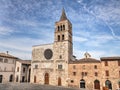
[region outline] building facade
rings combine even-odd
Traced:
[[[15,80],[13,81],[22,83],[26,82],[30,82],[30,78],[31,68],[31,60],[18,60],[16,61],[15,74]]]
[[[22,60],[18,58],[7,53],[0,53],[0,83],[4,83],[17,82],[30,82],[30,78],[31,66],[31,60]]]
[[[80,60],[70,61],[69,66],[69,80],[70,78],[69,82],[69,86],[71,87],[84,88],[86,88],[88,90],[93,90],[94,87],[96,90],[99,90],[100,88],[101,72],[101,61],[99,60],[93,59],[95,58],[88,57],[89,54],[87,53],[85,53],[85,58],[79,59]],[[87,55],[87,58],[86,56]]]
[[[99,60],[97,60],[93,58],[89,57],[84,57],[86,58],[83,58],[79,60],[71,61],[69,64],[69,76],[70,80],[69,82],[69,86],[72,87],[84,88],[90,90],[103,90],[104,87],[105,89],[106,90],[115,90],[120,88],[120,57],[103,57]]]
[[[0,83],[14,82],[15,70],[15,65],[16,61],[18,58],[11,55],[7,53],[0,53]]]
[[[55,23],[54,41],[54,43],[45,45],[33,46],[32,53],[32,58],[31,73],[31,83],[49,84],[54,85],[64,86],[68,86],[68,64],[70,59],[71,61],[72,55],[72,25],[70,21],[68,19],[65,13],[64,9],[63,8],[62,14],[59,21]]]

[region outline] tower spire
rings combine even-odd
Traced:
[[[67,18],[64,8],[62,10],[62,14],[60,18],[60,21],[67,20]]]

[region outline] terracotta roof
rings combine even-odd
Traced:
[[[18,59],[18,58],[9,54],[4,53],[0,53],[0,57],[4,57],[11,58]]]
[[[64,20],[68,20],[64,9],[63,7],[61,18],[60,16],[60,21]]]
[[[100,63],[100,60],[99,60],[92,58],[83,58],[78,60],[72,61],[69,62],[72,63],[79,63],[77,64],[82,63]]]
[[[120,60],[120,56],[115,56],[117,57],[113,56],[115,57],[102,57],[100,58],[102,62],[103,61],[111,61]]]

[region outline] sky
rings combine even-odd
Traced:
[[[54,38],[55,22],[59,21],[61,14],[63,6],[64,7],[67,17],[71,22],[72,23],[73,37],[73,53],[78,59],[84,57],[84,53],[86,52],[90,53],[93,58],[100,59],[100,57],[119,56],[120,56],[120,0],[0,0],[0,52],[4,52],[9,51],[9,54],[13,55],[22,59],[31,59],[32,55],[32,46],[37,45],[52,43],[54,42]]]

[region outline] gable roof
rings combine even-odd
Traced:
[[[85,63],[100,63],[102,61],[92,58],[83,58],[78,60],[72,61],[69,62],[72,63],[76,63],[74,64]]]
[[[18,58],[9,54],[4,53],[0,53],[0,57],[4,57],[9,58],[18,59]]]
[[[120,60],[120,56],[114,57],[116,56],[112,57],[102,57],[100,58],[102,62],[103,61],[113,61]]]

